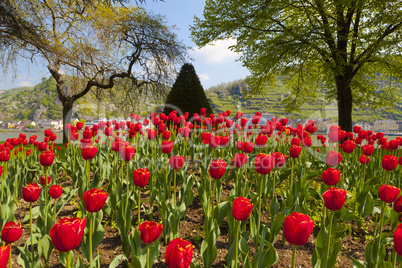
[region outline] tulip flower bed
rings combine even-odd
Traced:
[[[273,118],[258,127],[261,114],[256,113],[249,127],[239,111],[231,120],[230,111],[216,116],[206,116],[203,109],[200,114],[178,116],[174,111],[168,115],[152,113],[146,120],[132,114],[131,120],[120,122],[101,122],[90,129],[79,123],[75,126],[68,125],[70,142],[65,145],[54,145],[55,135],[51,130],[45,130],[45,140],[39,143],[34,136],[28,138],[23,134],[0,145],[0,173],[1,177],[0,220],[1,234],[0,267],[162,267],[176,268],[217,267],[280,267],[284,266],[323,267],[394,267],[402,262],[402,227],[399,223],[402,201],[400,195],[401,153],[402,138],[388,141],[382,133],[374,133],[356,128],[348,134],[337,126],[331,126],[328,135],[313,135],[316,129],[312,120],[295,128],[287,126],[288,119]]]

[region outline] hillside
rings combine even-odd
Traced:
[[[226,83],[213,87],[206,91],[206,95],[211,102],[215,112],[223,112],[227,110],[236,111],[240,111],[244,113],[254,113],[258,111],[265,113],[269,113],[278,116],[286,116],[293,119],[320,118],[331,118],[337,120],[338,114],[336,102],[327,103],[323,97],[323,95],[319,93],[316,101],[304,104],[300,107],[300,111],[291,113],[286,112],[285,107],[280,101],[289,96],[290,92],[278,81],[277,85],[270,87],[268,91],[258,95],[254,95],[246,99],[243,93],[248,91],[248,86],[243,79],[229,83]],[[391,111],[386,108],[381,108],[374,110],[367,108],[359,109],[355,108],[353,111],[353,121],[372,122],[376,120],[389,119],[402,120],[402,104],[398,102],[396,111]]]
[[[33,87],[16,88],[8,90],[4,90],[0,91],[0,121],[31,120],[37,121],[39,119],[62,119],[62,106],[57,94],[54,78],[50,77],[48,78],[43,78],[42,82]],[[163,105],[163,101],[160,97],[155,97],[151,94],[143,93],[137,94],[132,91],[128,92],[126,91],[108,90],[102,94],[102,96],[98,98],[91,92],[80,99],[74,104],[72,117],[77,117],[81,119],[88,120],[106,117],[108,118],[113,117],[127,116],[133,112],[137,114],[149,114],[149,108],[156,107]]]
[[[273,114],[279,117],[286,116],[293,119],[318,118],[331,118],[337,120],[337,102],[327,103],[320,93],[316,101],[302,105],[299,112],[287,113],[281,101],[289,95],[289,91],[279,82],[264,93],[245,98],[244,93],[248,91],[248,86],[243,79],[213,87],[205,91],[215,113],[223,112],[227,110],[238,111],[245,113],[254,113],[258,111]],[[165,98],[151,93],[133,91],[129,85],[124,85],[128,90],[106,90],[98,99],[92,91],[75,103],[72,116],[86,120],[101,118],[122,117],[128,117],[130,113],[148,115],[152,111],[161,111]],[[8,90],[0,91],[0,121],[4,121],[50,119],[60,119],[62,115],[62,107],[57,94],[54,79],[50,78],[43,78],[41,83],[33,87],[16,88]],[[373,110],[367,108],[353,110],[353,121],[371,122],[383,119],[402,120],[402,104],[398,102],[396,111],[385,108]]]

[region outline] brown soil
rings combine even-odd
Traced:
[[[202,263],[200,252],[201,243],[203,236],[202,227],[204,218],[202,208],[199,200],[196,196],[193,202],[189,207],[185,216],[185,220],[182,220],[180,224],[180,237],[191,242],[194,246],[193,260]],[[358,260],[364,260],[364,250],[368,242],[365,239],[365,234],[361,232],[351,236],[350,241],[347,237],[342,240],[343,250],[338,254],[337,267],[353,267],[351,256]],[[110,225],[105,225],[105,236],[98,248],[101,255],[101,268],[107,268],[116,256],[122,254],[122,245],[118,230]],[[303,246],[298,247],[296,261],[296,267],[312,267],[311,262],[312,254],[314,250],[316,237],[320,228],[316,226],[307,243]],[[274,245],[279,255],[279,262],[272,267],[290,267],[292,258],[292,246],[288,244],[283,245],[282,236],[282,232],[280,232]],[[217,241],[218,256],[213,266],[215,268],[224,268],[226,263],[224,258],[228,250],[228,228],[225,224],[221,229],[221,234]],[[17,259],[19,252],[15,245],[23,246],[29,237],[29,225],[25,225],[22,237],[17,242],[13,244],[12,253],[13,267],[20,267],[17,263]],[[162,236],[160,239],[161,247],[158,259],[152,267],[163,268],[167,267],[164,260],[164,255],[166,248]],[[20,199],[20,205],[15,214],[17,221],[21,221],[28,212],[29,214],[29,208],[26,202]],[[50,267],[55,268],[61,268],[64,266],[59,263],[58,251],[54,249],[49,262]],[[58,219],[67,216],[73,216],[76,209],[72,204],[67,203]],[[231,184],[223,186],[223,202],[229,195],[231,188]],[[268,225],[270,220],[267,216],[267,213],[263,209],[262,222]],[[372,223],[371,225],[367,219],[366,224],[368,228],[368,235],[373,235]],[[142,200],[146,206],[149,205],[148,200],[149,196],[143,193]],[[251,257],[254,253],[254,248],[251,238],[249,242],[251,253]],[[71,186],[71,180],[67,180],[62,183],[63,186]],[[83,258],[78,249],[74,250],[75,258],[79,256]],[[157,207],[154,207],[154,220],[158,219]],[[137,211],[133,210],[133,219],[137,218]],[[197,190],[194,186],[193,190],[196,194]],[[356,227],[356,223],[352,223],[352,227]],[[117,267],[125,267],[123,263]],[[106,215],[104,220],[108,220]]]

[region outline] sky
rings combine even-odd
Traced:
[[[191,41],[189,28],[193,23],[194,16],[202,17],[203,10],[205,5],[205,0],[164,0],[164,2],[148,0],[143,6],[147,11],[165,16],[166,24],[170,26],[175,26],[178,39],[190,48],[188,52],[193,61],[189,62],[193,64],[202,84],[205,89],[224,83],[245,78],[249,73],[245,67],[242,67],[242,63],[238,61],[239,55],[229,50],[228,47],[236,42],[234,39],[216,42],[212,45],[208,45],[200,49]],[[26,86],[33,86],[40,83],[42,77],[49,77],[50,73],[42,62],[19,61],[17,68],[16,76],[10,71],[0,79],[0,90]]]

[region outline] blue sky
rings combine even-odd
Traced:
[[[151,0],[147,0],[147,3],[142,5],[146,10],[151,11],[155,14],[160,14],[165,16],[167,25],[175,25],[178,38],[186,45],[191,48],[188,52],[193,60],[192,62],[204,88],[207,89],[218,84],[244,78],[250,73],[242,66],[241,62],[235,61],[240,56],[228,50],[228,46],[235,44],[235,40],[229,40],[216,42],[213,46],[209,45],[200,49],[191,41],[189,28],[193,23],[194,16],[202,17],[203,9],[205,4],[205,0],[166,0],[163,2],[155,2]],[[27,61],[20,61],[17,67],[17,77],[14,77],[11,71],[0,80],[0,90],[23,86],[33,86],[40,82],[42,77],[49,77],[50,75],[45,65],[40,62],[34,63]]]

